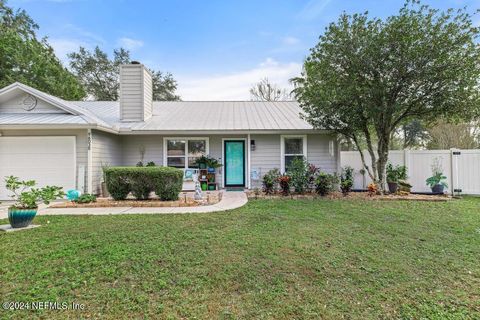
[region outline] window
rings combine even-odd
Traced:
[[[167,166],[186,169],[189,168],[198,168],[198,166],[195,162],[196,159],[202,155],[206,155],[208,152],[208,138],[164,138],[165,154],[165,162]]]
[[[300,136],[281,136],[281,171],[285,172],[292,161],[297,158],[302,158],[306,159],[307,151],[307,140],[305,135]]]

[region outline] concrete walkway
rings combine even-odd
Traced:
[[[248,200],[246,194],[243,192],[233,192],[224,191],[223,193],[222,200],[218,203],[213,205],[193,207],[115,207],[93,208],[46,208],[45,206],[41,206],[37,214],[38,215],[99,215],[122,214],[170,214],[193,213],[201,213],[216,212],[234,209],[241,207],[246,204]],[[0,207],[0,220],[8,217],[7,205]]]

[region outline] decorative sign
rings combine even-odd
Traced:
[[[23,99],[21,103],[25,111],[30,111],[34,110],[37,105],[37,100],[34,96],[30,95],[28,95]]]

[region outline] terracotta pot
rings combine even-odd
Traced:
[[[27,227],[32,221],[36,215],[37,211],[37,209],[22,209],[11,207],[8,210],[8,218],[12,228],[18,228]]]

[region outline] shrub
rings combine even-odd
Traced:
[[[82,204],[87,203],[96,202],[96,196],[92,194],[86,193],[78,197],[74,202]]]
[[[319,195],[324,196],[328,195],[331,191],[333,191],[337,182],[337,176],[335,175],[322,172],[320,172],[317,176],[315,180],[315,190]]]
[[[294,187],[295,192],[299,193],[303,193],[307,190],[309,182],[309,164],[302,158],[295,158],[290,164],[288,168],[287,173],[290,178],[292,186]]]
[[[263,186],[263,190],[267,195],[272,193],[277,189],[278,179],[280,175],[280,173],[279,169],[272,169],[267,172],[263,177],[263,181],[262,182]]]
[[[146,166],[147,167],[152,167],[156,166],[155,162],[151,161],[147,163]]]
[[[378,188],[376,184],[372,182],[372,183],[369,184],[367,188],[369,196],[371,197],[378,193]]]
[[[175,168],[167,167],[156,167],[151,169],[157,169],[159,174],[155,175],[154,184],[155,188],[154,190],[158,197],[163,201],[171,201],[178,200],[178,196],[182,189],[183,179],[183,171]]]
[[[148,199],[150,193],[154,191],[161,200],[166,201],[177,200],[182,188],[183,178],[183,171],[175,168],[165,167],[111,167],[105,170],[107,182],[107,189],[115,200],[124,200],[130,192],[138,199]]]
[[[283,195],[285,196],[289,194],[290,192],[290,183],[291,177],[286,174],[282,174],[278,179],[281,190]]]
[[[340,178],[340,188],[343,194],[346,195],[350,192],[353,185],[353,173],[354,171],[352,167],[347,166],[342,169],[342,172]]]
[[[128,168],[114,167],[111,167],[104,169],[104,172],[106,180],[106,186],[108,191],[114,200],[124,200],[128,195],[130,191],[130,187],[128,177],[125,172]]]

